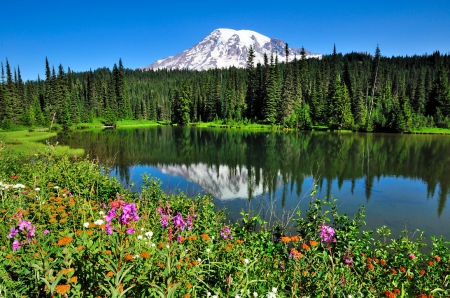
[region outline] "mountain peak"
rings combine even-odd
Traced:
[[[238,67],[246,67],[248,51],[251,45],[255,52],[255,63],[263,63],[265,53],[269,56],[273,54],[279,55],[279,60],[284,59],[285,55],[284,50],[286,43],[279,39],[270,38],[252,30],[237,30],[224,28],[220,28],[215,30],[198,43],[190,48],[176,55],[159,60],[145,67],[140,70],[157,69],[180,69],[203,70],[214,68],[225,68],[233,66]],[[290,48],[290,60],[293,60],[295,55],[299,57],[301,52],[300,48]],[[306,51],[308,57],[321,57],[321,55]]]

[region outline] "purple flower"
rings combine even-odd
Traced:
[[[411,253],[411,254],[408,255],[409,258],[414,259],[417,257],[415,255]]]
[[[12,250],[14,251],[20,248],[21,245],[20,244],[18,240],[16,240],[18,239],[14,240],[12,246]]]
[[[128,228],[126,231],[127,234],[133,234],[135,232],[135,228]]]
[[[47,235],[49,233],[49,229],[48,231],[47,229],[43,231],[43,234]]]
[[[31,224],[30,221],[22,220],[19,223],[19,230],[22,231],[25,229],[29,230],[31,228]]]
[[[233,237],[232,237],[230,228],[228,226],[224,225],[221,230],[220,235],[223,239],[227,240],[228,239],[233,239]]]
[[[114,234],[113,233],[113,230],[110,224],[111,223],[106,223],[105,228],[105,232],[110,235]]]
[[[345,264],[350,264],[354,262],[354,261],[350,259],[346,259],[344,260]]]
[[[335,230],[331,227],[324,225],[323,224],[320,228],[320,230],[319,237],[321,238],[321,242],[325,242],[328,243],[332,242],[336,242],[336,238],[334,238],[335,232]]]
[[[122,214],[119,218],[119,224],[123,225],[127,225],[130,224],[131,221],[137,221],[139,220],[139,216],[137,214],[136,204],[134,203],[124,203],[122,207]]]
[[[15,237],[19,231],[14,228],[16,227],[11,227],[10,230],[10,234],[6,237],[10,239],[11,239]]]
[[[183,236],[179,235],[177,237],[177,242],[181,243],[182,237]]]
[[[165,214],[161,214],[160,221],[163,228],[166,228],[167,227],[169,223],[168,222],[168,216]]]
[[[176,216],[173,217],[173,223],[176,228],[181,230],[185,230],[184,229],[186,225],[180,212],[178,212]]]

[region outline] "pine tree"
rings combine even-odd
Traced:
[[[255,54],[252,46],[251,45],[248,52],[247,61],[247,90],[245,102],[246,102],[246,117],[251,120],[255,115],[256,98],[258,86],[256,72],[254,65]]]
[[[289,50],[288,45],[286,42],[285,47],[286,62],[284,75],[283,80],[283,86],[281,96],[281,112],[280,119],[282,123],[287,124],[291,118],[294,112],[293,89],[291,67],[289,63]]]

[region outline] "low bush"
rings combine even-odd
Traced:
[[[362,231],[364,212],[363,208],[352,218],[338,213],[335,200],[312,199],[308,211],[303,215],[299,212],[295,220],[298,233],[294,235],[285,235],[275,228],[268,228],[258,215],[243,214],[242,221],[227,224],[225,212],[216,209],[210,196],[187,197],[183,194],[169,195],[162,192],[160,182],[146,175],[140,193],[134,193],[122,188],[117,180],[109,177],[99,165],[86,159],[70,160],[66,157],[55,159],[51,153],[26,159],[5,151],[0,151],[0,296],[13,297],[228,297],[449,297],[450,243],[441,238],[433,238],[429,253],[423,253],[421,249],[425,245],[423,235],[413,241],[407,234],[393,241],[385,239],[389,234],[387,227],[382,227],[375,232]]]

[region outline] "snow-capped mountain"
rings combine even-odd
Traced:
[[[176,55],[159,60],[141,69],[142,70],[167,68],[168,69],[180,69],[203,70],[214,68],[225,68],[233,66],[238,67],[246,67],[248,51],[251,45],[255,52],[255,66],[258,62],[263,63],[265,52],[270,60],[270,54],[277,54],[280,62],[285,61],[285,42],[281,40],[267,37],[254,31],[248,30],[216,29],[197,44],[186,50]],[[295,55],[300,58],[301,48],[290,48],[289,60],[293,60]],[[305,50],[308,58],[313,57],[320,57],[323,55],[315,54]]]

